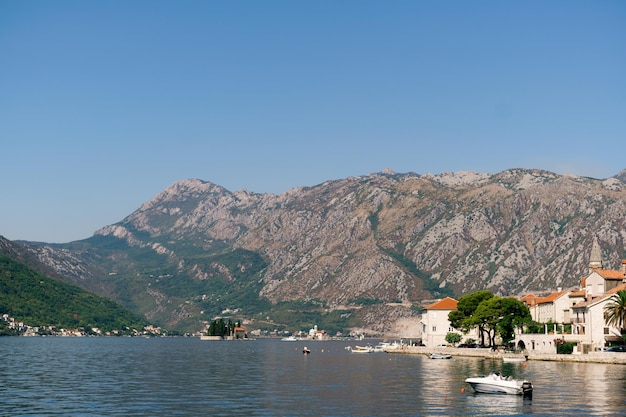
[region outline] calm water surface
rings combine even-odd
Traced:
[[[32,338],[2,337],[0,343],[0,415],[5,416],[284,416],[472,416],[494,415],[626,416],[626,365],[614,365],[543,362],[529,362],[526,367],[492,360],[456,357],[451,360],[431,360],[424,356],[378,353],[353,355],[343,348],[349,344],[342,342],[306,342],[312,355],[302,356],[303,342],[282,342],[275,340],[213,342],[190,338]],[[474,394],[463,379],[472,374],[487,373],[492,369],[531,380],[535,388],[532,401],[515,396]]]

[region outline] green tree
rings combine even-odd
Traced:
[[[451,344],[454,345],[458,344],[461,340],[462,337],[461,334],[454,332],[448,332],[445,337],[446,342]]]
[[[515,329],[533,321],[529,310],[526,305],[522,302],[513,298],[503,298],[501,304],[500,319],[497,326],[497,331],[501,337],[503,342],[505,345],[515,338]]]
[[[626,290],[619,291],[610,298],[608,303],[604,306],[604,317],[607,325],[619,327],[622,339],[625,339],[626,331]]]
[[[499,335],[505,345],[514,339],[514,330],[515,328],[531,321],[531,316],[527,307],[521,302],[513,298],[509,298],[493,297],[480,303],[473,317],[473,321],[478,324],[483,326],[489,336],[490,346],[496,346],[495,336]]]
[[[486,332],[482,322],[474,320],[473,316],[477,308],[484,301],[493,298],[494,296],[489,290],[482,290],[461,297],[457,304],[457,310],[451,311],[448,316],[450,322],[452,327],[466,333],[474,327],[478,326],[479,333],[481,341],[481,345],[485,345],[485,336]]]
[[[209,336],[219,336],[223,337],[226,333],[226,326],[222,318],[218,319],[220,320],[212,320],[209,326],[208,333]]]
[[[0,320],[0,336],[16,336],[20,334],[17,330],[13,329],[10,329],[7,325],[3,320]]]
[[[484,344],[484,339],[483,334],[486,334],[489,342],[489,346],[496,346],[495,339],[497,329],[496,329],[500,319],[500,315],[502,308],[501,298],[497,297],[492,297],[480,303],[471,318],[471,323],[477,326],[481,329],[481,344]]]

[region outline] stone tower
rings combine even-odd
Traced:
[[[603,263],[600,248],[598,241],[597,236],[594,236],[591,252],[589,267],[590,273],[595,269],[603,269]]]

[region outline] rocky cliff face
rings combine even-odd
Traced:
[[[493,175],[463,172],[432,175],[381,173],[326,182],[317,186],[292,189],[280,195],[258,194],[245,191],[231,192],[215,184],[198,180],[186,180],[175,183],[119,223],[99,230],[94,238],[116,238],[129,250],[142,250],[158,255],[190,279],[201,280],[220,274],[227,276],[233,273],[232,268],[214,263],[204,264],[188,253],[214,253],[234,248],[260,254],[267,264],[260,277],[260,294],[273,302],[317,297],[332,306],[341,306],[360,298],[415,304],[444,295],[457,296],[480,289],[488,289],[499,295],[516,295],[529,291],[543,291],[577,286],[588,266],[590,250],[594,234],[599,238],[606,266],[617,268],[622,257],[626,257],[626,188],[623,171],[616,177],[604,180],[558,175],[546,171],[513,169]],[[66,265],[66,275],[71,275],[67,263],[93,266],[75,269],[74,282],[89,281],[88,288],[109,288],[102,255],[76,244],[54,249],[58,256],[48,265]],[[108,263],[114,256],[118,267],[125,256],[123,250],[108,255]],[[51,247],[39,246],[35,249],[43,262]]]

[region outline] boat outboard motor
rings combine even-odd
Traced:
[[[522,392],[524,397],[527,398],[532,398],[533,388],[531,382],[525,381],[522,384]]]

